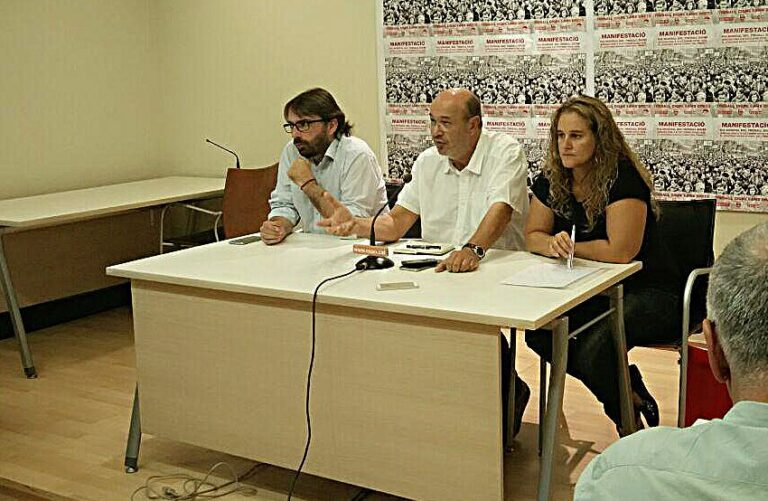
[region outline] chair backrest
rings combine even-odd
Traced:
[[[390,202],[389,205],[391,210],[396,204],[397,198],[392,198],[393,194],[402,187],[402,184],[387,181],[386,184],[386,189],[387,197]],[[420,218],[417,218],[413,225],[409,228],[403,236],[405,238],[421,238],[421,229]]]
[[[252,233],[258,232],[262,224],[267,218],[270,211],[269,198],[276,185],[278,165],[277,163],[267,167],[255,169],[240,169],[232,168],[228,169],[222,205],[222,215],[225,238],[232,238]]]
[[[716,200],[712,198],[686,200],[660,201],[661,215],[658,224],[658,231],[660,239],[664,242],[673,256],[681,283],[679,284],[681,297],[685,282],[690,272],[696,268],[712,267],[714,260],[713,242],[716,206]],[[691,315],[692,325],[698,324],[705,314],[705,299],[708,280],[704,278],[699,280],[693,291],[691,302],[692,308]]]
[[[659,234],[675,254],[677,265],[684,281],[691,269],[712,266],[714,260],[713,243],[716,203],[715,198],[666,201],[660,201],[661,214],[658,225]]]

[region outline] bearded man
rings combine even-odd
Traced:
[[[359,217],[371,217],[387,202],[386,189],[381,169],[372,150],[363,140],[350,135],[351,125],[331,94],[326,89],[314,88],[301,93],[289,101],[284,108],[285,130],[292,138],[283,149],[279,162],[277,183],[269,201],[271,210],[268,219],[261,226],[261,238],[268,246],[282,242],[299,222],[304,232],[325,232],[314,223],[334,212],[330,200],[335,200],[347,207],[352,214]],[[331,196],[324,197],[325,192]]]

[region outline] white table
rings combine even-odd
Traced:
[[[567,319],[560,315],[640,269],[640,263],[621,265],[586,263],[602,269],[562,290],[503,286],[500,279],[543,258],[526,253],[491,250],[477,272],[461,274],[388,270],[359,272],[324,286],[318,295],[316,356],[311,390],[312,444],[304,471],[415,499],[503,499],[503,472],[500,328],[525,329],[552,328],[555,349],[550,381],[539,497],[548,498],[558,409],[562,404],[567,348]],[[281,245],[269,247],[259,243],[237,246],[223,242],[109,267],[107,274],[132,279],[138,387],[126,457],[127,471],[136,470],[141,431],[293,469],[298,466],[305,440],[304,398],[311,343],[311,303],[313,288],[325,278],[351,270],[359,257],[351,253],[351,242],[319,235],[293,234]],[[374,288],[379,281],[417,280],[419,289],[382,292]],[[627,406],[628,384],[624,373],[624,401]],[[621,295],[613,296],[621,314]]]
[[[18,343],[25,375],[34,379],[37,375],[28,345],[19,306],[5,255],[3,241],[5,234],[9,233],[109,216],[137,209],[163,205],[175,202],[217,197],[223,194],[224,178],[182,177],[165,177],[139,181],[12,199],[0,200],[0,280]]]

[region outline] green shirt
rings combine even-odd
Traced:
[[[743,401],[735,404],[725,417],[683,429],[666,427],[647,429],[621,439],[592,460],[580,477],[575,490],[574,500],[661,500],[668,499],[715,500],[768,500],[768,403]]]

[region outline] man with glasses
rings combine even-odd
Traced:
[[[322,232],[315,224],[322,217],[327,217],[333,212],[332,201],[339,203],[356,216],[362,217],[371,216],[386,203],[386,189],[381,170],[373,152],[363,140],[350,136],[351,125],[331,94],[324,89],[314,88],[300,94],[289,101],[284,107],[285,131],[293,137],[284,148],[279,161],[277,185],[270,198],[271,210],[268,219],[261,227],[262,240],[269,245],[276,244],[285,239],[299,222],[304,232]]]

